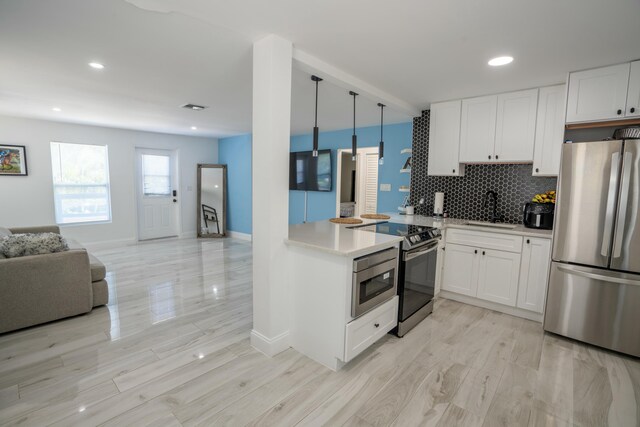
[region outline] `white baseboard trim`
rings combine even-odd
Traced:
[[[229,237],[239,239],[239,240],[252,241],[252,235],[250,234],[243,233],[229,230],[227,233],[228,233]]]
[[[132,246],[137,244],[139,242],[135,239],[119,239],[117,240],[99,241],[95,242],[85,243],[80,242],[89,250],[95,250],[110,249],[118,247],[127,246]]]
[[[290,348],[290,337],[289,330],[273,338],[269,338],[265,336],[253,329],[250,335],[250,344],[257,350],[270,357],[272,357]]]
[[[441,290],[438,295],[438,297],[444,298],[467,304],[476,306],[496,311],[514,316],[523,318],[541,323],[542,323],[544,315],[515,307],[506,306],[501,304],[451,292],[445,290]]]

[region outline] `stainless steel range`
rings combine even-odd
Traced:
[[[356,228],[373,232],[404,237],[401,247],[400,259],[398,271],[398,293],[399,297],[398,326],[394,331],[400,338],[405,334],[433,311],[433,302],[435,287],[436,268],[438,243],[441,237],[441,231],[437,228],[389,222],[382,222]]]

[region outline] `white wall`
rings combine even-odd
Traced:
[[[179,161],[179,198],[181,213],[181,235],[195,235],[196,220],[197,163],[216,163],[218,158],[218,143],[216,139],[154,133],[0,116],[0,144],[25,145],[29,176],[25,177],[12,177],[0,176],[0,226],[12,227],[55,224],[52,175],[49,143],[53,141],[60,142],[108,145],[111,191],[112,223],[63,226],[62,234],[74,238],[83,243],[95,243],[123,241],[133,241],[137,239],[137,224],[135,182],[135,147],[177,150]]]

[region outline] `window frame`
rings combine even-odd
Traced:
[[[50,148],[49,153],[50,157],[52,184],[52,188],[54,215],[56,224],[61,227],[70,227],[88,225],[112,223],[113,218],[112,211],[111,185],[110,180],[110,170],[109,151],[108,144],[97,144],[72,142],[50,141]],[[104,148],[105,154],[104,158],[105,162],[106,180],[106,184],[56,184],[54,175],[52,149],[54,144],[88,146],[100,147]],[[68,186],[71,185],[75,185],[89,187],[105,187],[107,204],[107,214],[108,218],[103,220],[80,221],[66,222],[60,222],[60,220],[64,218],[58,218],[58,208],[56,202],[56,187],[60,186],[61,187]]]

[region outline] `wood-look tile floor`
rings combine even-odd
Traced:
[[[551,426],[555,425],[640,426],[640,361],[543,333],[540,324],[447,300],[438,300],[434,314],[401,339],[388,335],[339,372],[333,372],[290,349],[271,359],[251,349],[248,338],[252,323],[251,269],[251,244],[234,240],[202,240],[189,239],[156,242],[94,252],[107,264],[111,296],[109,304],[85,315],[0,336],[0,425],[59,425],[160,426],[329,425]]]

